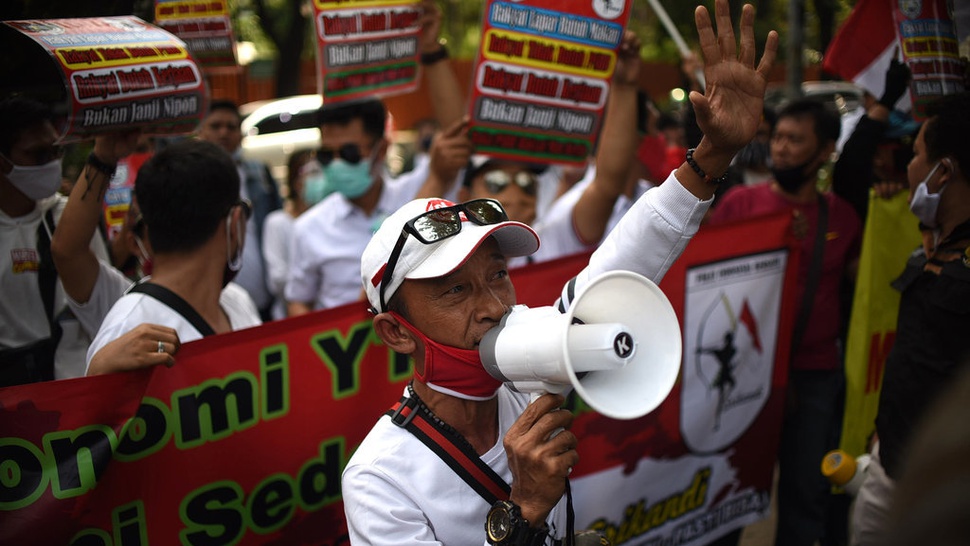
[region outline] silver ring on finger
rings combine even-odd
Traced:
[[[164,353],[165,351],[164,342],[160,340],[158,342],[157,348],[157,352],[160,353]]]

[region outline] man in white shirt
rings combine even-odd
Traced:
[[[285,292],[290,317],[314,310],[334,307],[360,299],[359,272],[359,257],[365,245],[385,217],[411,198],[427,175],[427,168],[413,171],[396,180],[386,180],[383,165],[388,143],[385,137],[386,109],[379,100],[373,99],[357,103],[325,106],[320,110],[321,148],[316,158],[323,164],[325,180],[335,191],[295,221],[291,249],[291,264]]]
[[[3,295],[0,299],[0,386],[82,376],[84,355],[94,331],[86,331],[67,308],[61,281],[50,254],[51,239],[67,199],[56,193],[61,183],[61,150],[55,143],[58,137],[50,110],[39,102],[21,97],[0,100],[0,289]],[[90,245],[92,253],[107,259],[107,253],[101,238],[89,236],[78,245]]]
[[[477,347],[485,333],[500,322],[516,296],[507,271],[507,258],[531,254],[538,248],[538,237],[529,226],[509,220],[496,200],[478,200],[457,205],[438,199],[414,200],[386,220],[361,257],[362,283],[374,312],[374,331],[391,350],[414,356],[414,378],[394,413],[382,416],[348,462],[341,481],[350,539],[355,544],[547,544],[565,539],[570,530],[563,505],[568,475],[578,460],[575,437],[568,429],[573,415],[557,408],[564,398],[547,393],[529,405],[528,396],[512,392],[485,372]],[[628,269],[658,282],[696,231],[713,198],[717,179],[726,172],[734,154],[754,136],[769,72],[778,48],[778,33],[769,33],[764,55],[755,70],[754,8],[745,4],[741,19],[741,48],[738,56],[726,0],[716,1],[717,20],[724,22],[716,36],[706,9],[698,6],[696,19],[705,61],[706,95],[691,93],[704,138],[691,155],[662,185],[641,197],[592,256],[589,264],[563,291],[563,305],[589,280],[606,271]],[[465,479],[407,426],[417,420],[445,423],[431,429],[460,438],[454,444],[483,476],[496,475],[488,480]],[[568,430],[551,435],[560,426]]]
[[[259,310],[263,320],[269,320],[273,299],[268,287],[266,269],[263,259],[263,232],[265,220],[269,213],[280,208],[282,204],[277,185],[266,165],[258,161],[242,158],[241,116],[234,101],[220,99],[211,101],[209,111],[200,125],[198,135],[200,139],[216,144],[228,153],[235,160],[240,179],[240,197],[250,202],[252,206],[252,215],[247,221],[246,251],[242,254],[244,262],[235,281],[248,292]]]
[[[205,336],[260,325],[260,319],[251,298],[241,289],[228,293],[224,290],[241,267],[246,233],[245,225],[251,213],[248,203],[239,199],[239,176],[231,157],[214,144],[202,141],[182,141],[159,152],[142,167],[135,185],[136,200],[141,209],[153,252],[153,273],[150,281],[137,285],[117,302],[107,314],[88,352],[88,364],[105,345],[146,322],[175,329],[180,342],[185,343]],[[171,352],[175,349],[159,338],[157,352]],[[88,374],[112,371],[116,369],[89,370]]]
[[[389,142],[385,135],[387,112],[380,100],[371,99],[358,102],[324,105],[317,114],[321,132],[321,146],[317,158],[322,163],[327,184],[334,192],[301,216],[294,225],[290,272],[284,293],[289,317],[358,301],[363,297],[360,288],[360,257],[366,244],[385,218],[415,196],[431,172],[436,171],[439,178],[452,181],[458,172],[434,159],[395,179],[388,177],[383,163]],[[418,47],[436,119],[440,127],[450,127],[461,118],[463,106],[456,79],[447,61],[447,51],[439,41],[441,14],[433,0],[421,1],[423,12]]]

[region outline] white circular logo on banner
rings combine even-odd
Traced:
[[[625,5],[625,0],[593,0],[593,9],[598,16],[604,19],[615,19],[623,13]]]
[[[912,19],[919,17],[922,12],[922,0],[899,0],[899,8],[902,14],[904,14],[907,18]]]

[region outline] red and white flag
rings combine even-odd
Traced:
[[[893,57],[898,54],[899,43],[896,26],[893,16],[893,0],[860,0],[841,27],[825,53],[823,60],[823,69],[861,87],[877,98],[881,96],[884,90],[886,72]],[[899,103],[909,105],[908,97],[904,97]]]

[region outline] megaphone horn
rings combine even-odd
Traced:
[[[645,415],[661,404],[673,386],[679,373],[682,348],[679,324],[669,301],[655,284],[641,275],[624,270],[606,273],[590,281],[578,295],[567,313],[563,314],[553,307],[528,308],[522,305],[513,306],[497,326],[485,334],[479,347],[485,369],[494,377],[508,383],[518,391],[536,394],[544,392],[561,393],[572,387],[589,406],[603,415],[618,419],[633,419]]]

